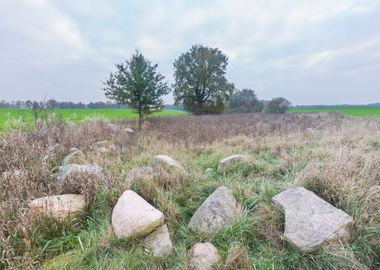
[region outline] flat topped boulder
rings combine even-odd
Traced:
[[[241,208],[232,193],[231,190],[223,186],[216,189],[203,203],[194,214],[191,219],[188,225],[190,229],[206,234],[214,234],[218,232],[224,225],[228,224],[241,216]]]
[[[153,255],[156,257],[164,257],[169,256],[173,249],[173,245],[171,241],[169,231],[167,225],[165,224],[150,234],[144,239],[144,243],[147,248],[152,251]]]
[[[163,213],[151,205],[135,192],[131,190],[126,190],[119,199],[112,212],[112,224],[114,232],[117,238],[139,236],[144,236],[150,233],[165,222]]]
[[[182,165],[177,162],[176,160],[169,156],[165,155],[156,155],[154,158],[154,165],[157,166],[164,166],[164,167],[176,169],[180,171],[185,172],[185,170]]]
[[[197,243],[190,249],[189,254],[188,266],[189,270],[209,270],[214,269],[214,268],[220,259],[220,257],[216,248],[210,243]]]
[[[247,162],[249,159],[249,157],[245,155],[237,154],[238,155],[233,155],[225,158],[220,161],[219,166],[220,168],[224,168],[235,164],[239,162]]]
[[[57,179],[62,181],[69,177],[70,177],[83,174],[88,174],[96,176],[100,176],[102,173],[102,168],[96,164],[89,164],[85,165],[79,164],[68,164],[64,166],[59,167]]]
[[[310,252],[315,250],[327,242],[340,241],[345,242],[349,239],[354,223],[353,218],[343,211],[338,209],[311,192],[301,187],[289,189],[276,195],[272,200],[275,207],[285,214],[285,230],[284,235],[285,239],[295,246],[300,250],[304,252]]]
[[[85,200],[83,195],[71,194],[65,194],[63,195],[58,195],[48,196],[40,198],[35,199],[29,204],[30,212],[34,215],[49,215],[61,220],[69,216],[77,214],[85,209]]]

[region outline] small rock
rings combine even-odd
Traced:
[[[127,175],[125,180],[128,184],[128,186],[131,186],[135,181],[139,180],[143,180],[152,178],[154,175],[154,171],[152,167],[137,167],[139,168],[134,168],[129,171]]]
[[[210,270],[214,268],[219,261],[220,259],[217,249],[210,243],[197,243],[190,249],[189,254],[189,260],[188,262],[189,270]]]
[[[349,239],[354,223],[353,218],[341,210],[336,208],[313,193],[301,187],[289,189],[276,195],[272,200],[274,206],[278,208],[281,212],[285,213],[285,227],[284,238],[303,252],[310,252],[315,250],[327,242],[340,241],[345,242]]]
[[[227,257],[225,262],[224,269],[225,270],[254,270],[254,269],[250,262],[248,253],[247,249],[241,244],[239,243],[237,244],[232,244],[229,249]]]
[[[102,172],[102,168],[95,164],[82,165],[76,164],[69,164],[67,165],[59,167],[57,179],[62,181],[68,177],[70,177],[76,175],[85,174],[89,174],[97,176],[100,176]]]
[[[19,169],[11,171],[6,171],[2,173],[2,177],[5,178],[21,178],[27,176],[27,171],[23,170],[17,170]]]
[[[205,174],[210,174],[214,172],[214,169],[212,168],[208,168],[205,170]]]
[[[65,166],[71,164],[79,164],[84,165],[89,163],[86,160],[86,158],[83,152],[79,150],[70,149],[70,151],[71,153],[65,157],[62,163],[62,166]]]
[[[214,234],[218,232],[223,226],[235,220],[240,217],[241,213],[241,208],[232,193],[231,190],[226,187],[222,186],[217,189],[208,197],[194,214],[191,219],[188,226],[192,230],[207,234]]]
[[[173,247],[167,225],[165,224],[146,237],[144,241],[146,247],[152,251],[154,256],[159,257],[164,257],[169,256],[173,249]]]
[[[126,190],[119,199],[112,212],[112,224],[114,232],[117,238],[139,236],[144,236],[155,230],[156,228],[164,223],[164,217],[163,213],[152,206],[135,192],[131,190]]]
[[[125,132],[133,134],[135,132],[130,128],[125,128],[124,130]]]
[[[169,156],[165,155],[158,155],[154,157],[154,165],[157,166],[164,166],[164,167],[177,169],[182,172],[185,172],[185,169],[175,160]]]
[[[63,195],[56,195],[39,198],[35,199],[29,204],[30,210],[32,214],[37,214],[50,215],[57,219],[62,220],[69,216],[77,214],[83,211],[85,207],[85,200],[83,195],[71,194],[67,194]]]
[[[220,161],[219,166],[220,168],[224,168],[231,165],[236,164],[238,162],[247,162],[249,159],[249,157],[245,155],[241,155],[239,154],[237,155],[233,155],[225,158]]]

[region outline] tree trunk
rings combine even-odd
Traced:
[[[141,130],[142,128],[143,123],[144,121],[143,114],[140,110],[138,114],[139,114],[139,116],[138,129]]]

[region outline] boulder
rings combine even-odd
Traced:
[[[71,194],[66,194],[64,195],[56,195],[39,198],[35,199],[29,204],[30,212],[34,215],[50,215],[55,218],[62,220],[68,217],[79,213],[83,211],[86,205],[85,200],[83,195]]]
[[[340,241],[345,242],[349,239],[354,223],[353,218],[341,210],[336,208],[313,193],[301,187],[289,189],[276,195],[272,200],[275,207],[285,214],[285,225],[284,238],[296,247],[303,252],[310,252],[315,250],[327,242]]]
[[[238,244],[232,244],[229,249],[227,257],[225,261],[224,268],[222,269],[227,270],[255,270],[250,262],[248,252],[246,248],[240,243],[236,243]]]
[[[164,257],[169,256],[173,249],[173,245],[171,241],[170,236],[167,225],[165,224],[150,234],[144,239],[144,243],[147,248],[152,251],[154,256],[157,257]]]
[[[127,175],[125,180],[128,184],[128,186],[131,186],[135,181],[149,179],[153,177],[154,175],[154,171],[152,167],[137,167],[139,168],[134,168],[129,171]]]
[[[247,162],[249,159],[249,157],[245,155],[241,155],[240,154],[236,155],[233,155],[225,158],[221,160],[219,164],[219,168],[225,168],[231,165],[233,165],[237,163],[238,162]]]
[[[128,237],[133,237],[144,236],[152,232],[164,223],[164,217],[163,213],[155,208],[132,190],[126,190],[119,199],[112,212],[112,227],[117,238]]]
[[[209,270],[214,269],[214,268],[219,261],[220,259],[217,249],[210,243],[197,243],[190,249],[189,254],[188,266],[189,270]]]
[[[231,190],[226,187],[222,186],[215,190],[203,203],[194,214],[189,222],[189,226],[192,230],[200,232],[206,234],[214,234],[218,232],[224,225],[228,224],[241,216],[241,208],[232,193]]]
[[[74,149],[70,149],[70,154],[65,157],[62,163],[62,166],[65,166],[71,164],[79,164],[84,165],[89,163],[86,160],[86,158],[83,152],[77,149],[73,148]]]
[[[156,155],[154,158],[154,165],[157,167],[162,167],[174,169],[178,170],[182,172],[185,172],[185,169],[175,160],[169,156],[165,155]]]
[[[69,177],[76,176],[74,175],[88,174],[97,176],[101,176],[102,170],[102,168],[96,164],[81,165],[77,164],[69,164],[67,165],[59,167],[57,179],[62,181]]]

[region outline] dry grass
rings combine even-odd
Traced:
[[[333,113],[289,114],[280,115],[258,114],[238,114],[206,116],[171,117],[150,119],[142,133],[133,136],[123,132],[123,127],[133,122],[116,123],[119,128],[100,121],[89,121],[79,125],[62,123],[42,123],[32,129],[11,131],[0,135],[0,171],[9,173],[0,177],[0,268],[34,268],[62,253],[60,259],[50,261],[65,269],[120,269],[181,269],[185,263],[187,251],[192,244],[202,239],[188,230],[186,225],[191,216],[206,197],[221,184],[230,187],[246,210],[243,218],[220,233],[213,241],[222,254],[226,254],[232,242],[242,243],[249,251],[249,261],[258,269],[377,269],[380,265],[380,120],[372,119],[349,118]],[[299,185],[305,186],[354,217],[356,223],[351,242],[341,247],[329,247],[316,254],[304,256],[289,248],[281,238],[283,216],[271,206],[271,197],[286,188]],[[158,261],[146,255],[139,244],[118,242],[109,234],[109,217],[115,202],[128,185],[124,179],[129,170],[135,167],[152,166],[152,157],[158,154],[167,154],[179,161],[189,173],[183,174],[162,170],[155,178],[134,183],[131,187],[164,213],[171,232],[176,250],[166,261]],[[69,192],[85,194],[89,205],[86,216],[61,224],[53,220],[36,221],[29,218],[26,205],[32,199],[42,196]],[[60,183],[53,176],[64,157],[72,147],[82,150],[89,161],[98,163],[104,169],[104,177],[96,178],[85,176]],[[209,167],[216,169],[221,158],[238,153],[250,155],[250,162],[223,172],[203,173]],[[128,148],[127,152],[114,155],[95,153],[91,147],[95,142],[104,140]]]

